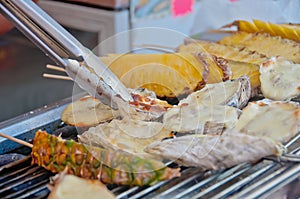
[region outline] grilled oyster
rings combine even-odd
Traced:
[[[248,76],[242,76],[240,78],[214,84],[208,84],[202,89],[191,94],[186,98],[179,102],[179,106],[185,104],[192,105],[196,106],[201,104],[209,106],[218,105],[223,105],[227,104],[227,105],[239,108],[243,108],[247,103],[250,98],[251,92],[250,82]]]
[[[173,131],[184,133],[184,132],[188,133],[193,132],[199,133],[203,133],[205,125],[208,122],[214,123],[225,124],[225,127],[229,128],[233,127],[238,119],[241,110],[230,106],[222,105],[207,106],[207,105],[200,104],[193,103],[195,104],[182,104],[179,106],[168,110],[164,115],[163,120],[164,128]]]
[[[100,146],[106,148],[117,150],[123,150],[132,153],[137,153],[142,155],[143,151],[146,146],[152,142],[168,137],[171,132],[163,128],[163,124],[158,122],[148,122],[137,120],[128,120],[130,119],[117,120],[115,119],[108,123],[101,124],[95,127],[90,128],[90,129],[79,136],[79,139],[82,143],[95,146]]]
[[[171,160],[181,165],[203,168],[205,170],[216,170],[231,167],[238,164],[248,162],[254,162],[266,156],[273,155],[280,156],[284,151],[283,147],[280,143],[267,138],[252,136],[239,133],[232,129],[230,129],[225,131],[222,135],[191,135],[179,137],[173,139],[169,139],[152,143],[146,147],[145,151],[151,154],[160,156],[163,158]]]
[[[117,112],[112,110],[109,106],[105,105],[99,100],[93,97],[89,96],[85,96],[67,106],[62,113],[61,118],[62,121],[70,125],[83,127],[84,126],[94,126],[100,123],[102,123],[110,120],[114,118],[114,117],[118,117],[118,113]]]
[[[108,199],[112,199],[117,198],[106,188],[107,187],[98,180],[92,180],[80,178],[73,175],[70,175],[60,174],[59,178],[55,180],[55,185],[53,188],[51,187],[52,190],[48,198],[51,199],[80,199],[84,198],[95,199],[103,198]]]
[[[161,117],[168,109],[173,107],[173,105],[171,105],[166,101],[158,99],[153,95],[145,89],[146,90],[141,93],[142,92],[134,92],[132,93],[133,101],[128,103],[120,99],[115,99],[115,101],[118,105],[118,114],[123,118],[129,118],[134,120],[138,120],[153,121],[160,120]]]
[[[243,109],[242,115],[237,122],[235,128],[242,133],[249,135],[258,136],[263,136],[271,138],[274,140],[282,142],[286,142],[296,135],[299,131],[300,108],[298,104],[294,102],[283,102],[275,101],[263,100],[261,101],[253,102],[249,103],[247,107]]]
[[[264,63],[260,67],[260,71],[261,91],[265,97],[274,100],[289,100],[296,97],[300,96],[300,64],[295,64],[282,58],[278,57],[273,57],[273,58]]]

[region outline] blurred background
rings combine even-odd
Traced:
[[[299,17],[300,1],[296,0],[131,0],[41,0],[37,2],[44,10],[65,27],[80,41],[89,48],[94,50],[99,56],[109,52],[121,53],[140,39],[140,35],[131,35],[129,41],[115,41],[109,49],[97,46],[101,42],[118,33],[135,28],[152,27],[168,28],[194,38],[207,36],[207,31],[219,28],[238,19],[252,20],[259,19],[276,23],[300,23]],[[0,27],[0,91],[1,95],[0,100],[1,109],[0,114],[0,122],[5,120],[30,111],[53,103],[72,95],[73,85],[71,81],[56,80],[43,78],[42,74],[49,71],[45,68],[46,64],[55,64],[50,59],[15,28],[9,29],[10,25],[2,23]],[[183,41],[172,41],[163,34],[161,40],[170,41],[170,46],[179,44]],[[4,31],[5,27],[10,30]]]

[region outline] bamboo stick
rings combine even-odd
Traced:
[[[65,80],[72,80],[70,77],[61,75],[57,75],[45,73],[44,72],[43,77],[54,79]]]
[[[20,144],[28,147],[33,148],[33,145],[29,143],[14,137],[8,135],[1,132],[0,131],[0,136],[8,139],[9,140],[13,141]]]
[[[62,72],[66,72],[65,69],[54,65],[48,64],[47,63],[46,68],[53,70]]]

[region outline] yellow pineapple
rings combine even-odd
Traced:
[[[206,53],[195,54],[187,53],[177,53],[171,54],[124,54],[120,55],[116,54],[112,54],[105,57],[101,57],[101,59],[120,79],[127,87],[132,88],[144,87],[155,92],[160,97],[174,97],[190,93],[199,89],[207,83],[216,83],[228,79],[231,71],[228,71],[225,60]]]
[[[255,64],[259,65],[259,64],[263,63],[269,59],[266,55],[258,53],[259,52],[252,51],[247,48],[243,47],[234,46],[223,44],[212,42],[205,41],[201,40],[197,40],[197,41],[181,45],[176,49],[180,53],[192,53],[207,52],[216,56],[225,58],[226,59],[235,61],[248,63]]]
[[[245,20],[238,20],[240,21],[235,21],[233,24],[237,26],[239,31],[243,31],[251,33],[260,32],[268,33],[273,36],[280,36],[283,38],[285,38],[293,40],[297,42],[300,42],[300,26],[296,24],[276,24],[259,20],[253,20],[253,22],[243,21]]]
[[[285,39],[280,38],[282,37],[276,36],[270,36],[269,34],[240,32],[225,37],[220,40],[220,43],[228,45],[233,45],[242,47],[246,47],[253,51],[256,51],[262,54],[264,54],[268,57],[272,57],[280,55],[286,59],[292,61],[296,63],[300,63],[300,43],[291,40]]]

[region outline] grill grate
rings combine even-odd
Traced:
[[[271,197],[276,192],[283,189],[288,190],[291,198],[300,198],[300,179],[300,163],[279,163],[273,160],[265,159],[253,164],[243,164],[221,171],[211,171],[203,172],[197,168],[182,168],[182,176],[171,180],[161,182],[149,187],[135,187],[108,185],[108,187],[119,199],[134,198],[209,198],[248,198]],[[26,157],[11,163],[0,167],[0,198],[47,198],[49,191],[47,187],[48,180],[53,174],[40,167],[31,164],[31,157]],[[53,129],[60,123],[59,119],[61,113],[68,100],[60,104],[38,112],[31,117],[18,118],[8,123],[0,124],[0,132],[7,132],[13,136],[30,140],[33,136],[36,129],[45,129],[49,132],[53,132]],[[1,154],[13,151],[28,155],[28,149],[22,148],[17,149],[17,145],[0,138],[0,150]],[[286,144],[289,153],[300,155],[299,149],[297,149],[300,145],[300,134]]]
[[[225,198],[229,197],[234,198],[252,198],[265,197],[273,193],[273,192],[299,178],[300,176],[300,164],[290,163],[280,163],[269,160],[262,160],[255,164],[242,164],[222,171],[210,172],[212,171],[204,172],[197,168],[183,168],[181,177],[166,181],[161,182],[149,187],[107,186],[119,199],[131,198],[133,199],[140,198]],[[0,168],[0,192],[1,198],[46,198],[49,193],[47,186],[49,179],[53,174],[40,167],[31,164],[31,158],[27,157]],[[290,152],[296,154],[300,154],[300,151],[295,150]],[[297,142],[293,145],[298,145]]]

